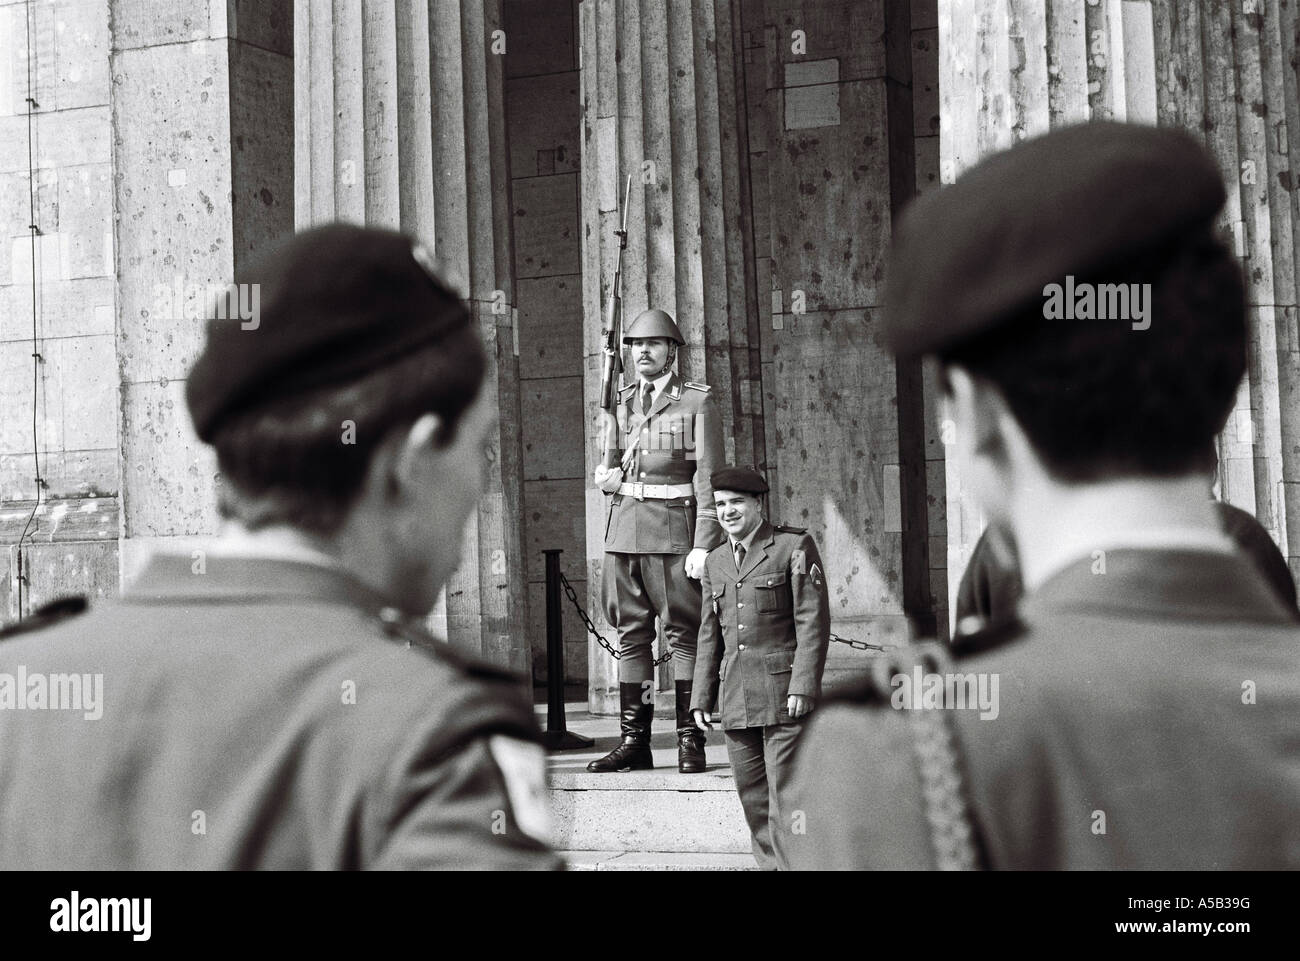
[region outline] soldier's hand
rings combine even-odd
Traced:
[[[616,468],[606,468],[598,465],[593,472],[593,479],[596,487],[607,493],[616,493],[622,478],[622,472]]]
[[[792,695],[788,695],[787,712],[793,718],[798,718],[807,714],[814,708],[814,698],[803,695]]]
[[[701,548],[694,548],[688,554],[685,563],[685,572],[688,577],[699,580],[702,576],[704,571],[705,562],[708,552]]]
[[[630,470],[636,455],[636,447],[629,447],[624,451],[621,466],[624,471]]]
[[[699,729],[704,730],[712,730],[713,726],[710,722],[710,717],[709,713],[699,709],[693,709],[691,714],[694,725]]]

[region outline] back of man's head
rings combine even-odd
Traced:
[[[207,345],[189,375],[187,399],[199,438],[214,446],[222,476],[222,512],[251,528],[284,523],[320,536],[335,533],[360,491],[375,450],[391,432],[430,412],[438,415],[443,428],[437,442],[450,443],[460,418],[479,393],[487,360],[464,303],[434,275],[432,261],[424,248],[400,233],[333,223],[298,234],[236,276],[237,297],[260,306],[257,317],[245,317],[219,303],[209,320]]]
[[[974,167],[953,185],[921,199],[903,216],[891,264],[886,322],[889,344],[900,355],[931,354],[996,388],[1048,472],[1061,482],[1085,482],[1120,477],[1173,477],[1204,471],[1208,442],[1224,427],[1246,364],[1247,336],[1244,287],[1238,264],[1213,230],[1225,194],[1214,160],[1191,138],[1177,131],[1107,123],[1068,128],[1019,145]]]

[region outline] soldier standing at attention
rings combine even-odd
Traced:
[[[679,772],[690,773],[705,771],[705,735],[693,725],[689,712],[701,605],[700,578],[707,552],[724,539],[713,504],[710,474],[724,461],[720,415],[707,385],[682,381],[671,369],[678,348],[686,343],[672,317],[660,309],[643,311],[626,330],[623,343],[629,346],[638,377],[620,393],[618,405],[622,426],[614,414],[605,415],[605,462],[595,470],[595,485],[610,495],[601,583],[607,620],[619,633],[619,680],[622,741],[611,753],[588,764],[589,772],[609,772],[651,768],[650,731],[654,708],[652,646],[657,615],[673,657]]]
[[[751,833],[754,857],[763,870],[787,868],[786,839],[790,831],[788,793],[796,745],[806,717],[821,695],[821,682],[830,636],[829,599],[819,552],[813,539],[803,528],[775,526],[764,519],[760,499],[769,485],[755,469],[729,466],[712,474],[714,501],[728,540],[708,554],[702,585],[704,602],[691,710],[696,725],[711,730],[710,715],[719,710],[733,775]]]
[[[1247,360],[1248,330],[1242,270],[1214,227],[1226,193],[1215,161],[1190,135],[1168,128],[1097,122],[1061,129],[988,158],[905,212],[895,238],[885,305],[885,341],[898,357],[935,357],[963,468],[990,522],[1010,525],[1026,593],[1015,620],[957,640],[953,665],[938,644],[882,661],[878,679],[819,712],[802,745],[793,801],[805,810],[806,834],[794,839],[794,864],[808,868],[1191,869],[1300,869],[1300,766],[1296,762],[1296,717],[1300,715],[1300,628],[1250,556],[1236,550],[1206,492],[1205,453],[1232,411]],[[1063,290],[1072,291],[1070,311],[1059,309]]]
[[[259,287],[260,312],[246,323],[219,309],[185,388],[197,436],[216,449],[223,530],[200,550],[154,556],[119,601],[2,643],[7,664],[103,681],[95,711],[0,710],[0,860],[5,868],[95,870],[449,868],[537,869],[563,866],[546,845],[544,754],[531,706],[519,678],[460,655],[420,627],[460,559],[455,550],[482,491],[493,446],[495,413],[484,387],[485,353],[466,306],[431,272],[428,251],[399,233],[333,224],[301,233],[235,279]]]

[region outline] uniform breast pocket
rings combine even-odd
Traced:
[[[756,605],[758,613],[769,614],[788,612],[792,606],[787,574],[783,571],[763,574],[751,578],[755,584]]]

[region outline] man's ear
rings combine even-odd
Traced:
[[[1003,397],[996,387],[981,378],[977,378],[964,368],[956,364],[945,366],[944,371],[948,394],[947,398],[957,422],[963,431],[969,432],[970,451],[973,456],[992,458],[1000,462],[1006,457],[1005,435],[1009,426],[1017,426]]]
[[[428,458],[438,447],[437,440],[440,434],[443,422],[439,415],[430,412],[422,415],[406,429],[397,431],[392,456],[391,476],[395,484],[403,486],[421,482],[421,475]]]

